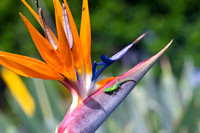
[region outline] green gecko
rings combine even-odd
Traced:
[[[129,79],[123,80],[119,82],[119,78],[117,76],[117,83],[116,83],[111,87],[106,88],[104,91],[105,93],[109,94],[113,93],[111,94],[116,94],[116,92],[119,88],[120,90],[121,85],[129,81],[134,81],[132,82],[136,83],[136,81],[132,79]]]

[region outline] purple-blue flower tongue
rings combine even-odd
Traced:
[[[95,83],[97,78],[98,78],[101,73],[108,67],[117,60],[121,58],[132,46],[144,37],[147,33],[148,32],[145,32],[132,43],[127,46],[117,53],[111,57],[109,59],[107,56],[103,55],[100,56],[102,57],[100,57],[102,61],[102,62],[97,63],[95,62],[93,63],[92,72],[92,83]],[[103,66],[97,71],[97,65],[99,66]]]
[[[118,60],[119,59],[131,48],[136,42],[135,41],[131,44],[130,44],[117,53],[110,58],[110,60]],[[141,36],[145,36],[143,35],[147,33],[145,33]]]
[[[102,64],[106,64],[112,61],[112,59],[110,59],[104,55],[100,55],[102,56],[100,57],[102,61]],[[99,62],[98,65],[100,65]],[[101,63],[101,62],[100,61],[100,63]]]

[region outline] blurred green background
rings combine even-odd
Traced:
[[[167,51],[165,55],[151,70],[134,90],[97,132],[101,132],[130,133],[134,132],[138,133],[155,132],[163,133],[174,132],[190,132],[195,133],[200,132],[200,89],[200,68],[199,70],[200,62],[200,2],[197,0],[161,0],[152,0],[154,1],[144,0],[137,1],[129,0],[89,0],[92,34],[92,60],[100,61],[100,55],[104,54],[109,57],[135,40],[140,35],[146,31],[149,31],[145,38],[132,48],[127,53],[121,60],[116,62],[103,73],[106,76],[116,76],[121,74],[128,70],[140,62],[150,57],[155,54],[160,50],[174,37],[174,42]],[[71,102],[71,95],[62,86],[55,81],[44,81],[27,78],[23,78],[31,93],[36,101],[36,112],[33,118],[29,118],[25,115],[4,85],[2,80],[0,84],[0,132],[6,132],[10,133],[21,132],[54,132],[56,125],[60,123]],[[41,59],[41,58],[23,22],[18,13],[20,12],[25,15],[36,28],[42,33],[42,29],[34,18],[20,0],[15,1],[11,0],[2,0],[0,6],[0,50],[29,56]],[[46,120],[38,100],[39,99],[35,89],[38,82],[44,82],[44,88],[47,94],[52,113],[50,121]],[[53,2],[50,0],[38,0],[42,7],[49,26],[56,32],[55,27]],[[81,0],[68,0],[68,3],[74,17],[78,30],[80,26],[81,15]],[[34,0],[26,0],[35,10],[36,8]]]

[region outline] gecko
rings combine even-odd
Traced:
[[[136,81],[132,79],[128,79],[120,81],[119,80],[118,76],[117,79],[117,83],[116,83],[111,87],[106,88],[104,91],[105,93],[109,94],[113,93],[111,94],[116,94],[116,92],[119,88],[120,90],[121,85],[129,81],[134,81],[132,82],[136,83]]]

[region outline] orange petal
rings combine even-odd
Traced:
[[[50,29],[48,26],[46,21],[43,15],[43,12],[41,7],[38,7],[38,11],[40,19],[42,23],[43,28],[45,37],[48,41],[54,48],[55,49],[57,50],[57,42]]]
[[[28,57],[15,54],[8,53],[6,52],[0,51],[0,64],[2,65],[8,69],[22,76],[36,78],[46,79],[51,80],[62,80],[63,78],[60,74],[54,71],[48,67],[48,65],[43,62],[36,59],[35,59]]]
[[[69,20],[71,30],[73,37],[73,44],[72,51],[74,59],[74,63],[77,70],[80,75],[82,75],[83,68],[86,67],[83,64],[84,57],[83,56],[83,49],[81,43],[81,39],[80,41],[79,35],[77,30],[76,25],[75,23],[72,15],[68,5],[66,1],[67,0],[64,0],[65,8],[66,6],[67,13]]]
[[[91,57],[91,35],[90,20],[89,11],[88,4],[88,0],[83,0],[82,11],[81,25],[80,32],[80,37],[82,46],[84,49],[83,53],[84,55],[86,70],[86,72],[90,74],[92,72]]]
[[[58,27],[58,23],[62,22],[61,23],[62,27],[63,25],[62,12],[62,7],[59,1],[60,0],[53,0],[53,2],[55,10],[55,14],[56,28]],[[58,44],[58,50],[61,54],[62,52],[61,53],[62,50],[60,46],[59,48],[59,41]],[[59,32],[57,28],[57,34],[58,36],[58,32]],[[57,22],[58,21],[60,22]]]
[[[110,78],[106,78],[99,81],[95,83],[98,87],[98,89],[102,87],[109,82],[116,78],[117,77],[108,77]]]
[[[29,31],[32,38],[38,50],[45,61],[48,65],[56,70],[60,70],[63,65],[61,61],[60,55],[59,54],[47,40],[40,34],[26,18],[21,14],[20,14],[28,30]]]
[[[41,21],[39,16],[28,4],[25,0],[21,0],[24,5],[26,6],[36,19],[39,23],[43,29],[44,29],[44,28]],[[55,36],[52,31],[51,31],[49,27],[47,27],[53,37],[56,42],[57,42],[57,40]]]
[[[59,48],[61,58],[63,61],[64,66],[66,67],[67,73],[63,74],[64,75],[68,78],[71,79],[75,80],[76,78],[76,72],[74,66],[74,62],[71,50],[66,36],[61,22],[57,14],[56,19],[56,24],[58,36],[59,42],[58,48]]]
[[[39,23],[42,27],[42,23],[41,23],[39,15],[35,12],[25,0],[21,0],[24,5],[26,6],[36,19]]]
[[[62,22],[62,25],[63,25],[63,18],[62,18],[62,7],[60,3],[59,0],[53,0],[54,8],[55,8],[55,18],[57,15],[59,16],[60,20]],[[56,19],[56,18],[55,19]]]

